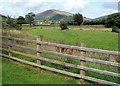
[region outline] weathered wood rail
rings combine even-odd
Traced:
[[[86,67],[83,65],[76,65],[71,63],[61,62],[63,61],[54,60],[43,57],[40,56],[41,53],[44,53],[58,56],[70,58],[75,59],[82,61],[95,63],[102,64],[110,66],[120,67],[120,63],[113,62],[107,61],[96,59],[86,57],[82,56],[78,56],[66,54],[64,52],[64,54],[59,52],[44,50],[40,49],[41,44],[42,45],[53,46],[63,48],[77,50],[84,52],[94,52],[107,54],[119,56],[120,52],[115,51],[111,51],[98,49],[82,47],[67,45],[60,44],[47,42],[39,41],[41,40],[37,38],[37,40],[30,40],[21,38],[17,38],[4,36],[0,36],[2,38],[10,40],[7,42],[9,43],[1,42],[0,43],[1,44],[5,45],[9,47],[10,48],[6,49],[2,47],[0,49],[8,52],[10,54],[8,55],[4,54],[0,54],[1,56],[6,57],[10,59],[16,60],[16,61],[31,65],[48,70],[60,73],[71,76],[76,77],[82,79],[88,80],[102,84],[118,85],[120,84],[108,81],[95,78],[84,75],[86,74],[81,75],[83,74],[78,74],[65,71],[53,68],[43,65],[42,66],[40,61],[44,61],[52,63],[66,66],[82,70],[86,70],[82,72],[89,71],[90,71],[98,73],[112,76],[117,77],[118,77],[119,79],[120,75],[119,73],[116,73],[108,71],[98,69],[87,67]],[[11,43],[13,40],[28,42],[32,43],[36,43],[37,47],[35,50],[35,48],[27,47],[22,45],[18,45]],[[35,63],[24,60],[12,56],[12,53],[17,54],[24,56],[30,57],[36,59],[37,63]],[[12,47],[15,47],[29,50],[37,52],[37,55],[32,55],[20,52],[13,50],[12,51]]]

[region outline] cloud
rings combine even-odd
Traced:
[[[106,2],[102,5],[104,8],[117,10],[118,8],[118,2]]]
[[[90,10],[94,8],[91,7],[90,7],[83,12],[82,13],[83,15],[89,18],[95,19],[93,18],[95,18],[107,15],[118,12],[117,10],[108,9],[104,9],[103,11],[103,9],[95,8],[93,9],[95,10]]]
[[[26,15],[29,12],[39,13],[49,9],[55,9],[65,11],[72,13],[76,13],[78,12],[82,13],[88,17],[92,17],[90,18],[97,17],[99,15],[107,14],[111,12],[116,11],[116,7],[111,3],[109,2],[114,1],[112,0],[23,0],[25,1],[21,0],[0,0],[0,14],[8,15],[14,17],[14,16],[17,17],[21,15],[22,16]],[[92,2],[99,2],[97,3],[101,2],[105,3],[100,7],[96,8],[93,6],[88,4]],[[114,0],[115,1],[117,2],[119,0]],[[104,11],[105,9],[107,11]],[[104,7],[104,10],[103,9]]]
[[[74,11],[82,10],[87,3],[87,0],[27,0],[25,1],[21,0],[17,0],[11,1],[13,0],[6,0],[8,1],[4,0],[1,0],[0,3],[0,11],[2,14],[11,15],[9,16],[14,16],[18,17],[20,15],[25,15],[27,13],[32,11],[33,12],[37,13],[50,9],[56,9],[65,11],[69,11],[69,12],[73,10]]]
[[[69,11],[75,10],[79,9],[79,10],[84,8],[88,3],[88,1],[84,0],[67,0],[65,4],[64,5],[65,9]]]

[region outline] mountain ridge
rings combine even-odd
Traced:
[[[66,12],[53,9],[49,10],[47,10],[43,12],[36,14],[35,19],[38,20],[57,20],[66,19],[70,17],[72,17],[73,14],[71,13]]]

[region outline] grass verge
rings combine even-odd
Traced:
[[[2,73],[3,81],[2,79],[2,84],[74,84],[76,83],[74,78],[66,76],[52,72],[44,70],[40,69],[42,70],[38,72],[38,69],[36,73],[36,69],[32,67],[27,65],[27,66],[17,63],[17,66],[16,64],[15,66],[16,63],[10,62],[6,59],[4,59],[2,63],[3,66],[1,67],[3,68],[2,71],[3,75]]]

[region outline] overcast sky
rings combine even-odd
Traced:
[[[109,14],[113,13],[118,12],[118,4],[119,0],[0,0],[0,14],[8,15],[12,17],[24,16],[25,15],[29,12],[39,13],[45,11],[45,10],[54,9],[68,12],[73,13],[78,13],[78,12],[82,14],[84,14],[82,15],[88,18],[95,18]]]

